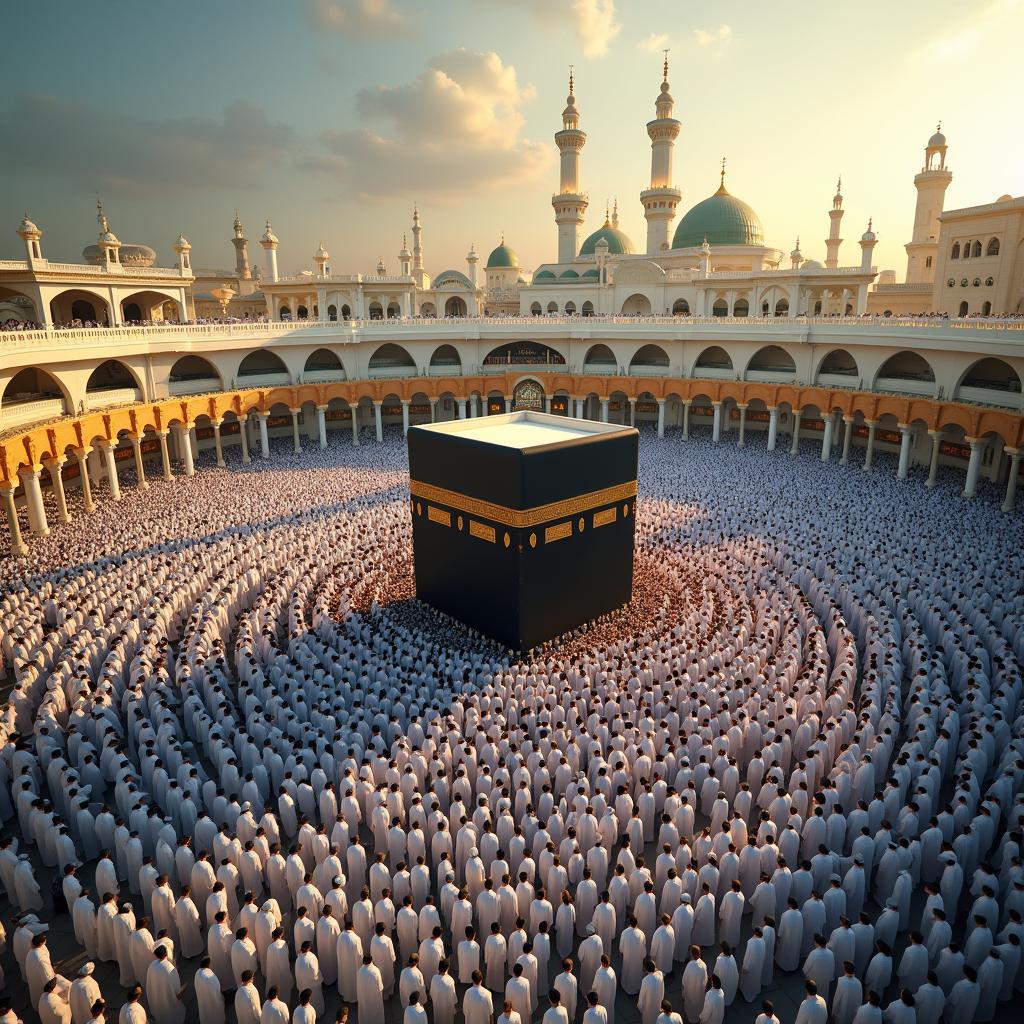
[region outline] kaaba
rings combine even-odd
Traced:
[[[408,441],[416,594],[419,599],[514,650],[526,651],[632,600],[634,524],[637,490],[638,432],[634,428],[526,411],[410,427]]]

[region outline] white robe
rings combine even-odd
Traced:
[[[358,1012],[362,1024],[384,1024],[383,984],[379,970],[372,964],[360,966],[356,976],[356,1001],[358,1005]]]
[[[466,1024],[491,1024],[493,1017],[493,1002],[491,992],[482,985],[475,985],[467,990],[463,998],[463,1012]]]
[[[200,968],[196,973],[193,983],[196,995],[198,1015],[203,1024],[225,1024],[225,1005],[220,983],[215,973],[209,968]]]
[[[764,938],[755,935],[750,938],[746,945],[740,973],[739,989],[745,1001],[752,1003],[758,996],[762,989],[762,978],[766,948]]]
[[[185,1005],[177,996],[182,986],[176,968],[166,959],[162,961],[154,959],[148,969],[145,981],[145,992],[151,1015],[157,1024],[183,1024],[185,1017]]]

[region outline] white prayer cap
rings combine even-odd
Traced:
[[[863,866],[863,856],[859,853],[854,855],[852,859],[854,863]]]
[[[470,849],[469,854],[470,857],[477,857],[479,854],[478,850],[475,846],[474,848]]]
[[[245,801],[241,806],[241,810],[244,812],[251,809],[251,804],[249,801]]]
[[[332,885],[335,887],[339,887],[343,884],[341,876],[335,876],[332,880]]]
[[[687,904],[691,903],[691,898],[688,892],[681,895],[681,902]]]
[[[95,967],[94,963],[90,961],[83,964],[78,974],[83,977],[91,975],[94,971]]]
[[[593,923],[589,923],[586,928],[586,932],[588,935],[592,935],[596,933],[596,927]]]

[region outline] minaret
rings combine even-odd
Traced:
[[[414,205],[412,232],[413,236],[413,244],[412,253],[413,257],[412,272],[417,288],[426,288],[428,284],[423,258],[422,229],[418,208]]]
[[[870,272],[872,264],[873,252],[875,246],[877,242],[877,237],[873,230],[873,224],[871,219],[869,219],[867,230],[863,235],[859,243],[862,251],[861,266],[861,270],[865,272]]]
[[[97,199],[97,220],[99,225],[98,246],[102,252],[107,266],[119,263],[119,251],[121,244],[119,240],[109,227],[108,221],[103,211],[101,200]]]
[[[926,160],[921,172],[915,176],[914,183],[918,192],[912,240],[904,246],[908,255],[906,283],[933,283],[940,225],[939,218],[943,210],[945,193],[952,179],[952,172],[947,170],[945,162],[947,148],[945,136],[941,132],[941,121],[934,135],[929,139],[925,152]]]
[[[42,259],[40,241],[42,233],[35,223],[30,220],[26,210],[23,220],[18,228],[17,233],[22,239],[25,245],[27,258],[29,262]]]
[[[478,287],[478,266],[479,256],[475,250],[475,246],[471,243],[470,249],[466,257],[469,279],[474,289]]]
[[[672,185],[672,163],[674,143],[681,129],[680,122],[672,117],[674,101],[669,91],[667,49],[663,67],[663,80],[656,103],[656,119],[647,123],[647,132],[651,141],[651,168],[650,187],[640,193],[648,226],[646,250],[648,254],[654,254],[670,248],[669,231],[682,193]]]
[[[181,276],[191,276],[190,257],[191,246],[187,239],[183,235],[179,235],[174,244],[174,248],[178,256],[178,268]]]
[[[800,248],[799,236],[797,236],[794,250],[790,253],[791,259],[791,269],[795,270],[799,270],[803,260],[802,254]]]
[[[836,269],[838,265],[839,249],[843,239],[839,236],[841,222],[844,212],[842,205],[843,197],[841,193],[841,176],[837,182],[837,190],[833,200],[833,206],[829,212],[830,224],[829,236],[826,241],[827,253],[824,264],[827,269]]]
[[[269,217],[266,222],[265,231],[259,242],[266,254],[267,274],[272,284],[278,282],[277,251],[279,241],[272,229]]]
[[[328,252],[321,241],[314,255],[314,261],[317,266],[317,277],[322,279],[330,276],[328,262],[330,258]]]
[[[411,271],[411,262],[412,257],[407,246],[407,236],[403,233],[402,247],[398,255],[400,266],[400,272],[402,276],[409,276]]]
[[[560,192],[551,198],[558,230],[558,263],[570,263],[578,254],[580,245],[579,234],[588,204],[587,196],[579,191],[581,153],[586,141],[586,134],[579,129],[579,112],[575,104],[573,72],[570,68],[569,91],[566,107],[562,114],[563,128],[553,136],[560,152]]]
[[[617,230],[619,226],[619,219],[617,201],[617,196],[613,201],[612,213],[610,222],[612,227]]]
[[[247,240],[245,236],[243,227],[239,217],[238,211],[236,211],[233,227],[232,243],[236,252],[236,276],[241,280],[250,280],[252,276],[248,258]]]

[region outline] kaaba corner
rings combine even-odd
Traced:
[[[638,431],[634,428],[527,411],[411,427],[407,433],[416,592],[419,599],[514,650],[526,651],[629,602],[632,598],[635,506],[637,495]]]

